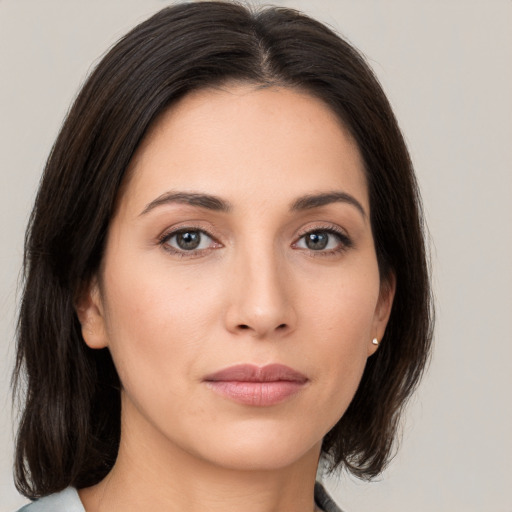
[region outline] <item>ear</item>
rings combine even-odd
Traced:
[[[379,344],[383,337],[391,312],[396,289],[396,278],[394,273],[390,272],[388,276],[381,281],[379,297],[374,316],[372,331],[372,338],[368,343],[368,357],[374,354],[378,348]],[[377,344],[373,343],[376,338]]]
[[[101,296],[100,287],[97,279],[95,276],[88,285],[83,289],[75,303],[75,309],[82,328],[82,335],[85,342],[90,348],[97,349],[108,347],[108,340],[106,332],[104,309]]]

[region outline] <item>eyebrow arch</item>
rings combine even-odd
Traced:
[[[298,211],[311,209],[321,207],[335,202],[347,203],[355,207],[361,214],[366,221],[367,215],[361,203],[350,194],[340,191],[333,191],[335,192],[330,192],[306,195],[301,197],[294,201],[291,207],[291,211]]]
[[[148,203],[140,215],[144,215],[159,206],[174,203],[185,204],[193,206],[197,206],[211,210],[224,212],[228,212],[232,209],[230,203],[224,200],[212,195],[200,193],[178,192],[174,192],[170,191],[161,195],[154,200]]]

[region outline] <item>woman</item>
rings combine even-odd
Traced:
[[[37,500],[24,511],[183,510],[308,511],[339,510],[315,479],[320,456],[332,469],[343,468],[364,479],[379,475],[389,459],[400,413],[423,372],[431,341],[430,296],[418,191],[406,147],[389,105],[375,77],[355,50],[324,26],[292,10],[271,8],[253,14],[240,5],[203,1],[166,8],[128,33],[102,60],[77,97],[50,155],[33,211],[26,242],[25,287],[20,313],[16,378],[27,378],[25,405],[18,433],[15,482],[24,495]]]

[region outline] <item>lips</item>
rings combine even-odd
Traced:
[[[279,364],[272,364],[261,367],[254,365],[244,364],[230,367],[219,371],[205,377],[204,381],[208,388],[226,398],[242,404],[261,407],[275,405],[290,398],[304,388],[308,381],[306,376],[287,366]]]

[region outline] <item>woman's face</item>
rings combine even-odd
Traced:
[[[109,347],[123,386],[123,437],[169,454],[181,453],[225,468],[264,469],[284,467],[306,456],[318,456],[322,438],[342,416],[355,393],[368,357],[377,349],[371,339],[382,338],[392,302],[392,286],[381,286],[369,216],[369,202],[362,161],[357,146],[331,111],[322,102],[304,93],[284,88],[260,88],[250,85],[235,85],[191,93],[160,117],[133,158],[109,232],[101,273],[78,308],[86,342],[93,348]]]

